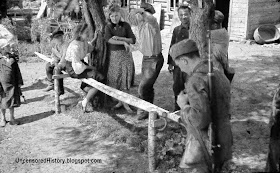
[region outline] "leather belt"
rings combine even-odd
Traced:
[[[160,54],[149,56],[144,56],[148,58],[155,57],[160,57],[158,56],[162,55],[162,53],[158,53]]]

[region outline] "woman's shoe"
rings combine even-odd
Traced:
[[[81,102],[83,113],[84,113],[88,112],[86,111],[87,103],[83,104],[85,103],[82,101]]]
[[[124,103],[123,104],[123,105],[127,112],[131,114],[135,112],[130,108],[128,104]]]
[[[5,121],[7,120],[3,120],[1,121],[0,122],[0,127],[5,127],[7,122]]]
[[[80,106],[84,114],[86,111],[86,107],[83,106],[82,101],[79,101],[77,105],[79,108]]]

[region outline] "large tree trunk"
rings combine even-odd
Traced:
[[[209,29],[211,19],[214,13],[214,7],[213,0],[193,0],[192,2],[191,0],[192,6],[191,20],[190,27],[190,39],[194,40],[197,43],[200,55],[203,58],[207,58],[208,49],[207,32]],[[201,7],[199,1],[202,1],[202,5]]]
[[[7,0],[1,0],[0,8],[0,12],[1,16],[0,18],[5,18],[7,15]]]
[[[93,38],[94,33],[96,30],[101,32],[101,33],[98,37],[96,44],[95,50],[92,52],[89,60],[89,64],[94,66],[98,68],[96,69],[103,74],[106,81],[107,72],[108,68],[107,47],[106,43],[104,39],[104,33],[106,22],[105,13],[104,15],[103,6],[105,5],[103,0],[84,0],[84,13],[86,22],[91,26],[93,32],[90,33],[89,38]],[[104,94],[100,92],[95,99],[94,103],[98,103],[98,105],[93,105],[94,107],[99,106],[104,106],[105,96]]]

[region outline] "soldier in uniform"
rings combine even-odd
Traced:
[[[221,11],[215,10],[215,13],[213,19],[211,23],[211,42],[213,59],[214,67],[223,72],[231,82],[235,72],[233,68],[229,67],[228,57],[229,37],[228,31],[224,28],[222,28],[222,24],[224,20],[224,16]]]
[[[184,154],[180,164],[180,167],[186,172],[192,172],[207,173],[212,170],[213,159],[215,166],[215,172],[219,172],[225,162],[231,159],[232,155],[232,136],[229,113],[230,103],[230,84],[225,75],[218,70],[214,70],[213,90],[213,98],[210,99],[210,90],[208,78],[208,61],[200,57],[196,43],[190,39],[185,39],[173,45],[170,50],[170,54],[176,65],[178,65],[183,72],[187,73],[189,77],[185,90],[178,95],[177,103],[181,109],[180,113],[182,121],[185,126],[188,133]],[[213,158],[212,160],[209,151],[209,141],[208,130],[210,123],[213,123],[213,129],[215,145]],[[219,145],[221,147],[215,147]]]

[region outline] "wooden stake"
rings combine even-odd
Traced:
[[[149,172],[151,173],[155,172],[156,163],[155,154],[155,142],[156,130],[154,126],[153,128],[154,121],[156,120],[157,116],[157,112],[150,112],[149,115],[148,132],[148,154],[149,168]]]
[[[60,102],[58,90],[59,86],[59,79],[54,79],[54,83],[55,99],[55,113],[57,114],[61,113]],[[57,68],[55,67],[54,71],[54,75],[59,75]]]

